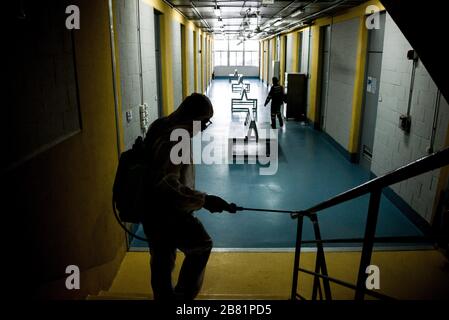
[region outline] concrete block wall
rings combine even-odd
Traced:
[[[293,40],[296,35],[297,34],[291,34],[291,33],[286,36],[286,55],[285,68],[285,72],[294,72],[297,70],[293,70],[294,55],[298,55],[298,52],[294,52],[293,44]]]
[[[410,135],[405,134],[399,127],[399,116],[407,112],[412,70],[412,62],[406,58],[407,51],[412,49],[410,45],[390,16],[387,14],[386,20],[383,58],[379,92],[380,92],[377,117],[372,165],[371,169],[374,174],[381,175],[413,161],[427,154],[427,148],[429,147],[437,95],[437,88],[423,65],[419,62],[417,67],[412,100],[411,113],[412,122]],[[435,195],[439,177],[439,169],[429,173],[395,185],[391,188],[427,221],[431,223]],[[442,96],[439,110],[436,136],[434,150],[440,150],[444,145],[449,122],[449,107],[446,101]]]
[[[181,27],[179,22],[173,20],[171,29],[172,31],[172,48],[171,46],[172,52],[171,51],[172,58],[172,62],[173,94],[173,102],[174,110],[176,110],[181,103],[183,99],[182,84],[182,60],[181,37]]]
[[[122,120],[124,132],[124,138],[125,150],[131,148],[134,141],[137,136],[141,135],[139,112],[139,106],[141,102],[140,79],[139,44],[138,35],[137,0],[119,0],[114,2],[116,6],[116,29],[118,40],[119,55],[118,59],[120,76],[120,85],[122,112]],[[132,121],[127,121],[126,112],[132,112]]]
[[[141,0],[140,5],[141,42],[142,62],[143,93],[144,101],[149,107],[150,118],[149,121],[150,124],[158,118],[157,87],[157,75],[155,51],[154,17],[154,8]]]
[[[309,60],[309,50],[311,49],[309,44],[309,40],[311,33],[310,28],[307,28],[302,31],[302,35],[301,42],[300,44],[302,48],[301,53],[302,51],[301,57],[299,57],[299,72],[301,73],[308,74],[310,73]],[[310,43],[311,45],[311,40]]]
[[[359,19],[355,18],[342,22],[333,24],[331,28],[332,37],[330,55],[330,75],[328,92],[328,96],[325,115],[325,122],[326,124],[325,131],[344,148],[348,148],[350,133],[352,114],[352,101],[354,90],[357,54],[357,46]]]
[[[122,113],[122,120],[124,131],[124,138],[125,150],[131,148],[135,140],[139,135],[143,135],[140,124],[140,112],[139,107],[142,102],[147,103],[149,107],[150,119],[150,123],[158,118],[156,62],[155,57],[154,18],[154,9],[142,0],[119,0],[115,2],[116,8],[116,27],[118,39],[118,50],[119,54],[118,59],[119,64]],[[126,114],[128,111],[132,111],[132,119],[128,122]],[[140,40],[139,38],[138,27],[139,21],[137,14],[140,13]],[[140,71],[142,71],[142,82],[140,78]],[[143,89],[143,98],[141,92]]]
[[[302,47],[301,51],[302,55],[299,58],[299,73],[303,73],[308,75],[307,87],[307,96],[310,97],[310,58],[312,50],[312,43],[311,39],[312,33],[310,28],[307,28],[302,31],[302,35],[300,41],[300,46]],[[308,111],[310,108],[310,98],[306,98]]]

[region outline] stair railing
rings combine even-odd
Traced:
[[[382,189],[389,186],[439,168],[449,165],[449,147],[440,151],[417,160],[380,177],[376,178],[305,210],[291,214],[292,219],[297,219],[297,234],[295,250],[291,296],[291,300],[306,300],[306,298],[298,293],[298,281],[300,272],[314,276],[312,295],[312,300],[321,299],[332,300],[330,282],[355,290],[355,300],[363,300],[366,294],[375,298],[389,300],[393,298],[372,290],[367,289],[365,283],[367,278],[366,269],[370,264],[374,243],[414,243],[434,241],[433,237],[427,235],[420,237],[375,237],[379,208],[381,199]],[[370,197],[364,237],[360,239],[332,239],[322,240],[319,226],[318,217],[319,212],[364,195],[370,193]],[[329,276],[327,268],[323,245],[327,243],[363,243],[356,285]],[[307,270],[299,267],[302,244],[317,244],[317,251],[314,271]],[[315,240],[307,241],[302,240],[304,218],[308,218],[312,223],[314,231]],[[323,284],[323,291],[321,281]]]

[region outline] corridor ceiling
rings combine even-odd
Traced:
[[[257,39],[264,38],[277,32],[295,27],[299,27],[302,23],[306,25],[311,21],[319,17],[327,15],[331,15],[337,11],[350,8],[361,4],[367,0],[323,0],[301,1],[257,0],[259,1],[194,1],[175,0],[166,2],[179,11],[187,18],[192,21],[199,27],[206,31],[212,32],[217,36],[246,39],[252,38]]]

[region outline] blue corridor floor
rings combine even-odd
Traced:
[[[369,180],[369,172],[345,159],[332,144],[328,142],[322,133],[295,121],[288,121],[283,129],[279,131],[279,160],[277,174],[270,176],[259,175],[259,164],[229,164],[210,165],[200,164],[196,166],[196,189],[222,197],[228,201],[244,207],[296,210],[305,209]],[[291,248],[295,246],[296,228],[296,220],[292,220],[288,214],[266,213],[244,211],[233,215],[228,213],[212,214],[203,209],[196,213],[213,239],[215,248]],[[349,238],[363,238],[369,199],[368,195],[320,212],[319,219],[322,239]],[[376,236],[419,236],[423,234],[388,199],[382,196],[380,211],[376,232]],[[230,95],[227,80],[215,80],[209,94],[216,110],[211,128],[211,134],[222,136],[231,121],[242,121],[237,117],[230,117]],[[257,97],[259,101],[259,122],[269,122],[268,108],[262,107],[267,91],[259,81],[252,81],[249,97]],[[303,240],[314,240],[314,235],[311,223],[305,218]],[[147,245],[140,241],[134,240],[131,247],[142,247]],[[144,235],[140,227],[137,234]],[[352,245],[344,243],[345,248]]]

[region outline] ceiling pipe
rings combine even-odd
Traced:
[[[263,25],[267,24],[267,22],[268,22],[277,16],[282,12],[289,8],[295,3],[298,1],[291,1],[290,3],[285,6],[276,13],[269,18]]]
[[[297,21],[288,25],[278,32],[261,39],[261,40],[265,40],[274,37],[283,33],[288,32],[301,27],[300,24],[304,23],[305,20],[316,18],[316,17],[333,9],[349,1],[350,0],[338,0],[326,8],[318,11],[305,17],[304,17]]]
[[[208,23],[202,16],[201,14],[197,9],[193,1],[191,1],[191,6],[193,10],[202,21],[203,23],[206,27],[205,28],[209,31],[207,32],[213,33],[213,31],[209,24]]]

